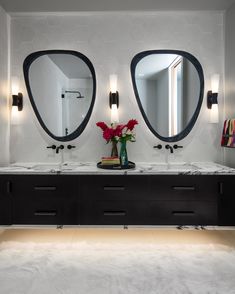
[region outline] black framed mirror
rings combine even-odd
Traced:
[[[170,142],[175,142],[181,140],[189,134],[193,127],[198,117],[202,104],[204,92],[204,76],[202,67],[198,60],[191,54],[187,52],[176,50],[151,50],[138,53],[132,60],[131,65],[131,73],[133,86],[138,105],[145,121],[150,130],[155,136],[163,141]]]
[[[78,137],[84,130],[90,118],[94,105],[96,93],[96,77],[94,68],[90,60],[80,52],[67,50],[47,50],[32,53],[26,58],[23,64],[24,75],[26,86],[31,104],[38,120],[45,132],[54,139],[60,141],[70,141]]]

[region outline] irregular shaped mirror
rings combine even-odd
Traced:
[[[178,141],[184,138],[191,130],[196,121],[199,114],[203,98],[204,86],[204,77],[202,67],[196,58],[190,54],[186,52],[174,50],[154,50],[139,53],[133,59],[131,65],[131,71],[133,86],[138,104],[146,123],[153,134],[163,141],[172,142]]]
[[[80,135],[88,123],[93,107],[95,99],[96,87],[96,81],[94,67],[88,58],[82,54],[75,51],[53,50],[32,53],[26,58],[23,65],[24,71],[24,75],[27,89],[30,100],[35,113],[43,129],[53,138],[60,141],[69,141],[74,139]]]

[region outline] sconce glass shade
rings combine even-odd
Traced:
[[[18,107],[16,106],[12,106],[11,113],[11,125],[18,125],[19,123],[19,114]]]
[[[19,79],[15,76],[14,75],[11,79],[11,91],[12,95],[18,95],[19,91]]]
[[[116,124],[114,123],[119,123],[119,118],[117,104],[112,104],[111,109],[111,123]]]
[[[219,86],[220,76],[219,74],[215,74],[211,76],[211,89],[212,93],[218,93],[219,91]]]
[[[111,93],[116,93],[117,91],[117,75],[113,74],[111,75],[110,76],[110,89]]]
[[[219,121],[219,115],[218,108],[218,104],[212,104],[212,106],[210,110],[210,123],[218,123]]]
[[[218,104],[218,100],[217,100],[219,89],[219,82],[220,78],[219,74],[215,74],[211,76],[211,89],[207,94],[207,107],[210,109],[212,109],[212,106],[216,104],[217,106]]]

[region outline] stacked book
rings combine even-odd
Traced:
[[[119,157],[102,157],[101,160],[101,165],[120,165],[120,161]]]

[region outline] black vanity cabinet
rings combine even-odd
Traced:
[[[81,224],[86,225],[169,225],[217,225],[217,217],[218,179],[216,176],[182,175],[142,175],[103,176],[81,176],[82,195],[81,218]]]
[[[221,176],[219,180],[219,197],[218,204],[219,208],[218,212],[219,216],[219,225],[235,225],[235,191],[234,187],[235,183],[235,179],[233,175],[228,175],[226,176]]]
[[[148,177],[136,175],[93,175],[81,176],[82,205],[81,208],[81,225],[146,225],[146,205],[145,196],[148,192]]]
[[[198,175],[166,175],[164,176],[160,175],[156,176],[149,176],[149,192],[146,198],[149,204],[148,203],[147,213],[148,223],[154,225],[217,225],[217,209],[218,187],[217,182],[218,178],[216,176]]]
[[[11,183],[9,180],[8,176],[1,176],[0,179],[0,225],[8,225],[12,224],[12,200],[11,187]]]
[[[41,175],[26,174],[20,175],[0,175],[0,225],[123,225],[209,225],[235,225],[235,215],[234,176],[204,175],[78,175],[63,175],[59,174]]]
[[[79,224],[80,220],[79,219],[79,177],[74,178],[73,176],[47,175],[13,175],[10,179],[13,202],[12,223],[19,225],[70,225]]]

